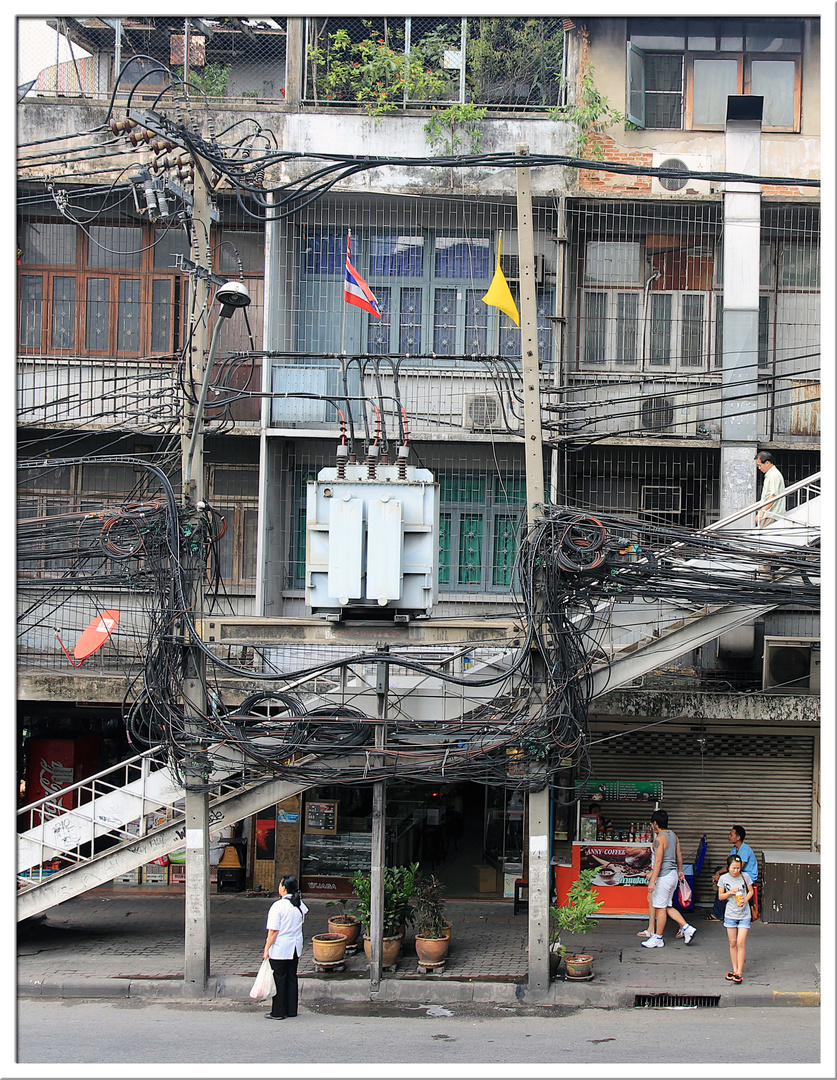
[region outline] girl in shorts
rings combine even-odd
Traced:
[[[718,898],[726,903],[724,914],[724,924],[728,935],[732,970],[725,974],[726,980],[739,984],[743,981],[743,970],[746,954],[745,943],[751,923],[750,901],[754,894],[753,884],[749,875],[743,872],[743,863],[740,855],[732,854],[729,858],[728,870],[718,880]]]

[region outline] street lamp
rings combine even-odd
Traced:
[[[252,301],[245,285],[238,281],[228,281],[217,289],[216,298],[222,305],[219,317],[214,328],[202,381],[200,393],[195,412],[190,440],[186,456],[183,473],[183,490],[187,492],[191,477],[191,467],[206,401],[217,343],[223,319],[230,319],[237,308],[246,308]]]

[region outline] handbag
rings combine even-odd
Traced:
[[[692,896],[692,890],[686,879],[680,881],[678,885],[678,893],[681,904],[687,905],[691,902]]]
[[[255,980],[253,986],[250,991],[249,997],[257,1001],[261,1001],[275,994],[275,987],[273,973],[269,959],[263,959]]]

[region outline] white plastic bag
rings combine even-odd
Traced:
[[[273,973],[269,959],[264,959],[259,969],[254,983],[249,995],[253,999],[257,1001],[261,1001],[275,994],[275,987]]]

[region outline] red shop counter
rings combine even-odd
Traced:
[[[582,869],[597,867],[599,872],[593,882],[598,897],[603,903],[599,915],[648,915],[648,883],[644,873],[651,870],[653,863],[653,845],[649,842],[575,841],[572,846],[572,865],[555,865],[556,898],[559,906],[565,903],[570,886],[576,881]]]

